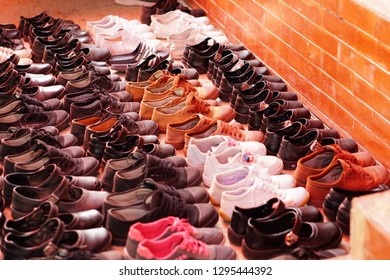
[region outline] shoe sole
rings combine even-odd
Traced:
[[[240,246],[242,242],[242,241],[245,236],[237,234],[231,227],[230,225],[228,228],[228,238],[231,244],[238,246]]]

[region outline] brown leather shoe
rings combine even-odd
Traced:
[[[202,179],[200,171],[196,168],[188,167],[177,167],[171,162],[165,159],[161,159],[155,156],[147,155],[144,161],[137,166],[121,171],[116,172],[114,178],[113,191],[118,192],[126,190],[141,183],[146,178],[151,178],[158,182],[178,188],[184,188],[199,185]]]
[[[154,109],[152,119],[153,120],[158,123],[160,132],[165,133],[168,124],[170,123],[189,118],[194,114],[202,114],[210,118],[227,122],[229,122],[234,118],[235,114],[234,110],[228,105],[214,106],[196,96],[196,93],[191,93],[186,97],[181,98],[183,99],[177,99],[170,104],[170,106],[166,106]]]
[[[320,147],[319,149],[308,155],[304,157],[299,159],[297,163],[297,167],[294,173],[294,177],[296,181],[298,186],[305,186],[308,177],[314,175],[318,174],[325,170],[328,166],[334,163],[337,159],[341,159],[348,160],[353,163],[365,167],[369,166],[374,165],[375,159],[368,152],[363,152],[351,153],[342,149],[339,145],[333,144],[335,145],[328,145]]]
[[[338,247],[342,238],[342,233],[339,227],[334,223],[330,222],[322,223],[302,222],[300,215],[294,212],[288,212],[276,218],[260,221],[253,219],[249,219],[247,232],[242,242],[242,247],[243,255],[249,259],[268,259],[284,253],[291,248],[297,246],[313,250],[318,250]]]
[[[316,175],[309,176],[307,179],[306,188],[310,194],[310,203],[320,208],[331,187],[332,188],[337,188],[352,191],[367,191],[376,188],[380,184],[384,184],[389,180],[390,176],[388,169],[383,166],[379,165],[363,167],[348,160],[341,159],[337,159],[320,173]]]
[[[169,123],[166,130],[166,138],[165,143],[171,144],[173,146],[177,149],[181,149],[184,147],[185,139],[185,134],[187,133],[196,132],[203,129],[204,126],[207,126],[214,121],[210,118],[206,117],[201,114],[194,114],[194,115],[182,121]]]

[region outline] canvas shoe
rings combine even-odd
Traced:
[[[293,176],[288,174],[274,175],[270,175],[267,168],[263,168],[256,164],[254,164],[249,166],[245,165],[225,172],[218,173],[214,176],[209,190],[210,200],[213,204],[218,206],[220,205],[222,193],[226,191],[230,191],[238,189],[247,185],[247,181],[255,177],[259,178],[272,184],[279,189],[290,189],[295,187],[295,180]]]
[[[124,250],[124,255],[125,259],[135,259],[138,244],[144,240],[161,240],[177,232],[184,232],[194,238],[208,244],[223,244],[225,240],[224,236],[221,230],[216,228],[197,228],[188,223],[185,219],[181,219],[177,217],[170,216],[150,223],[143,223],[139,222],[131,226],[129,231]]]
[[[273,184],[255,177],[251,181],[247,186],[231,191],[227,191],[223,192],[221,200],[221,206],[218,212],[225,222],[230,222],[233,212],[235,206],[243,208],[252,208],[257,207],[274,197],[279,198],[288,207],[300,207],[306,204],[309,200],[310,196],[304,187],[300,187],[289,189],[279,189]]]
[[[184,232],[178,232],[160,240],[145,240],[138,244],[136,259],[151,260],[236,260],[236,254],[234,249],[228,246],[218,245],[208,245],[205,243],[192,237]]]
[[[232,137],[226,136],[215,135],[204,138],[190,138],[188,147],[187,151],[187,155],[186,159],[188,166],[196,167],[202,170],[205,164],[206,158],[209,151],[214,155],[220,154],[221,153],[230,147],[238,146],[247,152],[249,152],[260,155],[266,155],[266,147],[262,143],[254,141],[246,141],[248,142],[238,141],[234,140]]]
[[[203,176],[203,182],[206,187],[209,187],[211,184],[214,176],[218,173],[223,172],[245,165],[250,165],[256,163],[265,168],[269,168],[269,175],[276,175],[281,173],[283,169],[283,162],[278,158],[274,156],[265,156],[243,151],[241,147],[237,146],[235,147],[231,147],[225,150],[219,154],[215,155],[210,151],[208,151],[204,167]]]

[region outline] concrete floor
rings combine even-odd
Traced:
[[[114,3],[114,0],[42,0],[38,1],[22,0],[8,1],[10,0],[0,0],[0,23],[11,23],[18,24],[20,16],[28,17],[32,17],[44,11],[56,18],[70,19],[77,23],[84,29],[87,21],[96,20],[100,19],[107,15],[112,14],[120,16],[127,19],[138,19],[141,13],[142,7],[135,6],[133,7],[122,6]]]

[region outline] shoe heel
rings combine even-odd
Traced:
[[[236,111],[235,110],[236,115],[234,119],[238,122],[242,124],[247,124],[249,116],[247,115],[249,114],[241,114]]]
[[[228,238],[230,242],[231,243],[237,246],[240,246],[242,241],[244,237],[244,236],[237,234],[229,225],[228,230]]]

